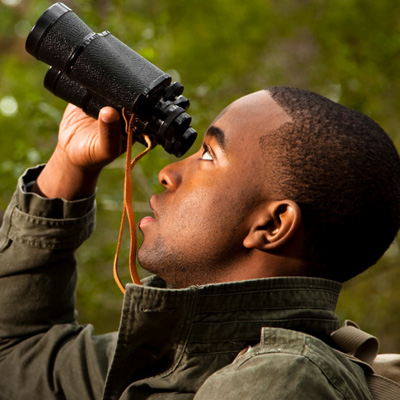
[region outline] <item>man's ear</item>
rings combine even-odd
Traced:
[[[299,230],[302,220],[301,211],[297,203],[291,200],[270,201],[262,207],[256,214],[249,232],[242,244],[247,248],[253,248],[265,251],[269,251],[274,250],[288,243]]]

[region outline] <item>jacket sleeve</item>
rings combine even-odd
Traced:
[[[95,208],[94,197],[74,202],[67,202],[61,199],[45,199],[33,193],[25,193],[22,188],[27,183],[36,179],[42,167],[27,171],[21,179],[4,216],[0,234],[0,398],[10,399],[41,398],[100,398],[110,358],[115,345],[115,334],[94,337],[92,326],[84,327],[77,325],[74,304],[77,273],[74,252],[93,231],[95,222]]]

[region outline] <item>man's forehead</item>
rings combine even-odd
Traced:
[[[211,126],[214,125],[214,121],[215,122],[220,119],[220,118],[224,116],[224,115],[229,109],[232,105],[233,103],[229,105],[222,110],[217,116],[212,123]]]
[[[223,110],[213,122],[207,131],[205,137],[212,137],[216,139],[219,145],[224,148],[232,140],[236,141],[238,140],[255,139],[275,131],[283,124],[291,121],[291,117],[279,106],[267,91],[259,91],[243,97],[237,100]]]

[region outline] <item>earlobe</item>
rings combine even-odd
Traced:
[[[242,244],[247,248],[253,248],[265,251],[271,251],[283,246],[288,243],[299,230],[301,223],[301,211],[297,203],[291,200],[281,200],[277,201],[272,201],[268,203],[259,211],[255,217],[252,225],[248,234]]]

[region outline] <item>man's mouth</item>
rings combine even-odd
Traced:
[[[138,226],[140,229],[146,225],[151,223],[157,220],[157,216],[154,210],[153,205],[153,196],[150,200],[150,206],[153,211],[154,217],[150,216],[147,216],[142,219],[139,223]]]
[[[146,225],[155,221],[155,218],[150,216],[147,216],[143,218],[142,219],[139,223],[139,225],[138,225],[140,229],[144,227]]]

